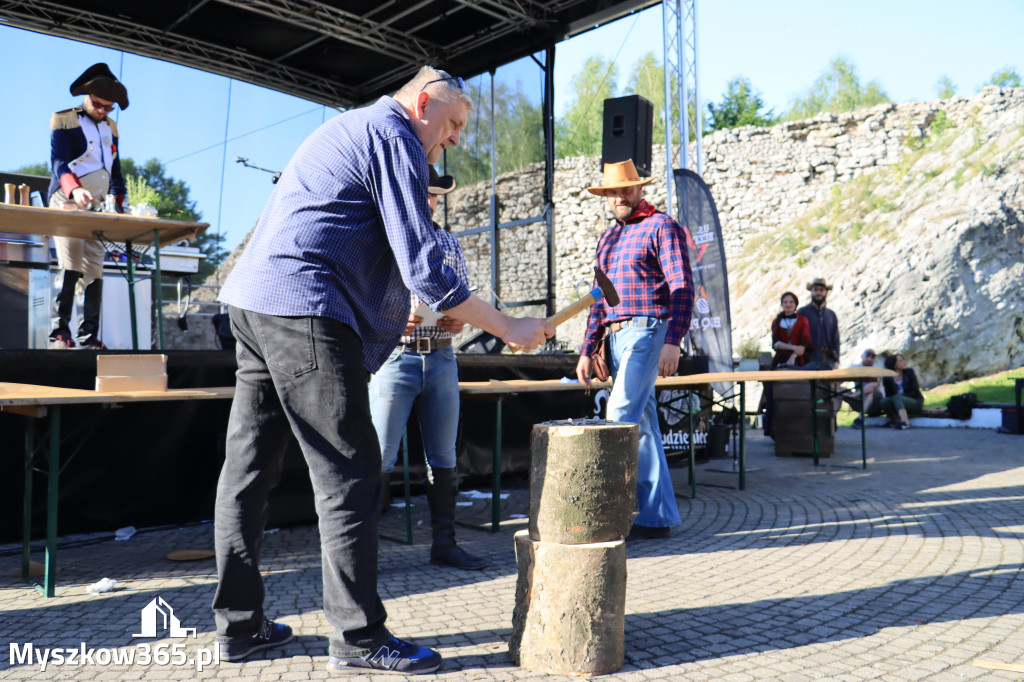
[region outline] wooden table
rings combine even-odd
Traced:
[[[126,276],[128,287],[133,349],[138,349],[138,338],[134,291],[135,267],[132,248],[134,242],[151,238],[154,249],[157,311],[162,310],[160,247],[186,239],[191,240],[207,228],[208,224],[157,218],[146,218],[122,214],[87,211],[75,211],[0,203],[0,232],[8,232],[98,240],[107,243],[124,242],[127,257]],[[157,314],[158,347],[162,349],[162,314]]]
[[[60,420],[62,406],[92,404],[109,406],[125,403],[190,400],[228,399],[234,396],[234,387],[156,391],[103,392],[0,382],[0,411],[26,416],[25,433],[22,577],[47,597],[55,597],[55,581],[57,566],[56,549],[60,471],[74,455],[62,464],[60,450],[61,443]],[[46,526],[46,544],[43,583],[39,583],[31,578],[29,571],[32,507],[32,484],[36,451],[35,439],[37,419],[48,419],[48,463],[45,472],[48,480]]]
[[[746,480],[745,415],[745,387],[747,382],[811,381],[812,390],[811,404],[814,451],[814,465],[819,467],[817,431],[817,422],[813,417],[817,408],[816,381],[840,382],[855,381],[862,386],[864,381],[896,375],[893,371],[874,367],[856,367],[831,370],[784,370],[722,373],[708,373],[658,378],[655,383],[656,388],[687,388],[708,383],[738,383],[740,400],[739,489],[744,491]],[[459,382],[459,389],[462,396],[493,396],[496,400],[496,412],[492,494],[492,508],[491,533],[500,530],[500,479],[502,427],[502,401],[505,396],[523,393],[547,391],[575,391],[592,389],[611,388],[612,382],[593,381],[589,386],[576,382],[564,382],[560,380],[493,380],[485,382]],[[691,433],[689,465],[691,497],[695,496],[695,463],[693,438]],[[862,402],[861,427],[862,467],[866,468],[866,437]],[[692,412],[690,418],[692,431]]]

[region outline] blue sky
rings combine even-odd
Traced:
[[[8,128],[0,143],[0,171],[48,160],[49,115],[54,111],[76,105],[79,99],[68,96],[68,85],[85,67],[105,60],[127,85],[132,104],[119,115],[122,153],[141,162],[155,157],[165,163],[170,174],[187,182],[210,229],[224,233],[229,250],[236,246],[255,222],[272,188],[269,176],[233,162],[240,155],[265,168],[282,169],[301,141],[335,111],[314,103],[192,69],[95,46],[0,26],[0,60],[3,64]],[[834,57],[841,55],[855,63],[862,82],[877,79],[893,101],[935,100],[937,78],[948,74],[962,94],[972,94],[996,71],[1008,65],[1024,76],[1024,0],[977,0],[968,4],[946,0],[826,0],[698,0],[698,64],[702,101],[719,102],[731,77],[746,76],[768,105],[780,113],[813,82]],[[655,7],[560,43],[556,49],[556,112],[562,113],[568,102],[569,83],[587,57],[598,54],[617,61],[623,84],[634,62],[651,50],[661,59],[661,6]],[[528,93],[540,93],[540,75],[532,65],[521,63],[498,70],[498,79],[520,80]]]

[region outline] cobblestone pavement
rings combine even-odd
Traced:
[[[770,441],[753,435],[749,445],[749,472],[745,491],[704,484],[735,485],[735,475],[707,471],[722,460],[698,466],[697,499],[678,499],[684,523],[670,538],[629,544],[625,667],[607,680],[1023,680],[1024,674],[990,668],[987,661],[1024,666],[1024,438],[984,431],[871,429],[868,470],[814,466],[807,458],[775,458]],[[20,564],[15,545],[0,546],[0,677],[13,680],[192,679],[301,680],[326,678],[327,637],[331,628],[323,617],[317,530],[313,527],[286,528],[266,535],[264,561],[268,614],[293,626],[297,639],[282,648],[261,652],[242,664],[221,663],[202,670],[171,665],[68,665],[12,664],[10,643],[45,648],[133,649],[141,641],[174,656],[173,644],[184,642],[188,658],[213,645],[211,602],[215,582],[213,560],[175,564],[164,557],[169,551],[212,547],[210,525],[142,533],[125,542],[100,541],[106,536],[64,537],[57,598],[47,600],[12,576]],[[570,680],[514,667],[506,656],[516,582],[512,534],[524,526],[528,492],[521,486],[509,491],[499,534],[460,528],[458,538],[468,550],[491,557],[492,567],[481,572],[462,572],[428,565],[429,532],[424,498],[414,498],[414,545],[381,542],[380,590],[395,634],[441,650],[446,662],[436,678],[446,680]],[[182,626],[199,630],[197,639],[135,639],[142,608],[158,595],[171,605]],[[859,433],[842,428],[831,465],[859,463]],[[489,506],[477,501],[458,510],[462,519],[489,520]],[[103,577],[118,579],[116,591],[92,597],[84,588]],[[388,535],[403,533],[402,511],[394,508],[383,520]],[[687,494],[686,469],[673,469],[678,494]],[[351,676],[351,680],[396,679],[396,675]]]

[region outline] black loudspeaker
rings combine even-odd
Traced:
[[[603,142],[602,147],[602,164],[619,162],[632,159],[640,176],[651,176],[651,167],[653,124],[653,104],[639,95],[628,96],[604,100]]]

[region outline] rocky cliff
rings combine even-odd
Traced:
[[[836,284],[829,303],[840,318],[844,364],[854,363],[864,347],[904,353],[927,385],[1020,366],[1024,358],[1024,89],[987,88],[974,97],[922,103],[880,105],[871,109],[760,128],[749,127],[717,132],[705,138],[707,158],[704,174],[718,205],[727,251],[735,345],[745,338],[756,339],[768,350],[768,327],[783,291],[792,290],[807,302],[806,282],[819,275]],[[588,280],[596,242],[609,220],[602,201],[584,190],[601,176],[599,159],[573,158],[556,161],[553,224],[557,308],[575,300],[577,284]],[[500,299],[509,302],[543,299],[546,274],[546,223],[541,221],[499,230]],[[538,165],[495,179],[497,221],[508,223],[542,215],[543,168]],[[455,233],[489,224],[490,182],[458,189],[449,196],[448,221]],[[488,233],[461,237],[473,279],[486,297],[490,283],[491,249]],[[665,206],[664,149],[656,146],[652,182],[646,196],[657,206]],[[572,348],[580,344],[585,320],[578,318],[559,328],[559,338]],[[541,306],[526,306],[514,314],[543,314]]]

